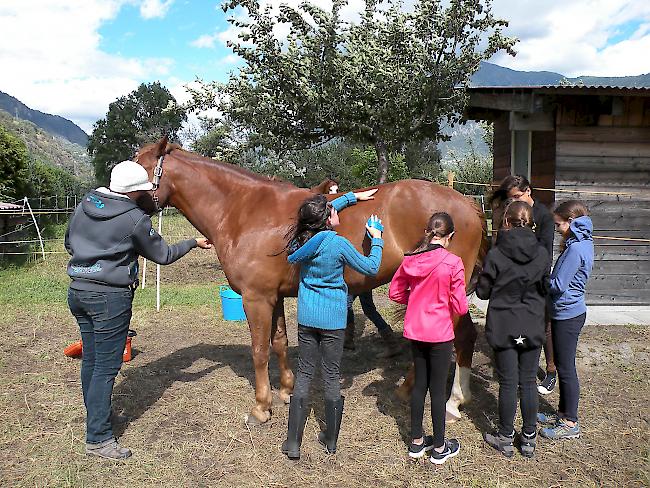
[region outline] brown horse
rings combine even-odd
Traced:
[[[331,191],[337,192],[339,183],[331,178],[326,178],[317,185],[311,188],[312,193],[325,194],[330,194]],[[331,189],[334,188],[334,190]]]
[[[297,295],[299,273],[297,266],[288,265],[285,251],[285,235],[302,202],[314,194],[308,189],[301,189],[290,184],[274,181],[236,166],[202,157],[184,150],[164,140],[140,149],[136,159],[153,175],[157,162],[163,171],[156,194],[161,206],[173,204],[204,235],[211,240],[230,286],[242,295],[251,335],[253,361],[255,370],[255,403],[249,421],[264,422],[270,419],[272,398],[268,369],[270,347],[277,354],[280,371],[280,398],[287,403],[293,388],[294,379],[287,357],[288,345],[284,309],[284,298]],[[358,294],[390,281],[406,252],[414,248],[421,238],[429,216],[436,211],[447,211],[453,218],[457,230],[450,250],[461,257],[465,265],[467,283],[476,263],[484,256],[486,242],[483,216],[473,202],[454,190],[425,181],[407,180],[379,186],[374,200],[360,203],[344,211],[337,231],[366,253],[369,245],[364,225],[369,215],[375,213],[381,217],[385,226],[385,247],[380,269],[376,277],[369,278],[347,269],[345,279],[352,293]],[[462,322],[457,329],[458,339],[467,343],[457,350],[458,362],[468,373],[476,334],[471,323]],[[469,398],[468,383],[456,392],[456,401],[460,402]]]

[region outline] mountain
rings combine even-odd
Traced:
[[[52,134],[60,136],[75,144],[85,147],[88,142],[88,136],[82,129],[72,122],[60,116],[48,114],[30,108],[15,98],[5,93],[0,91],[0,108],[17,118],[29,121],[44,130]]]
[[[598,77],[585,75],[574,78],[569,78],[559,73],[544,71],[519,71],[482,61],[480,68],[471,78],[471,86],[475,87],[488,86],[526,86],[557,85],[561,83],[610,86],[627,87],[650,87],[650,73],[636,76],[614,77]]]
[[[14,117],[11,113],[0,109],[0,125],[19,138],[24,142],[31,157],[42,162],[64,169],[75,176],[85,181],[91,181],[94,176],[91,160],[84,146],[72,142],[60,136],[51,134],[29,121]]]

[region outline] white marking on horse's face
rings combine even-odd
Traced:
[[[336,185],[332,185],[330,188],[329,193],[332,194],[338,193],[338,186]]]

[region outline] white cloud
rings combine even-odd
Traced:
[[[238,63],[242,60],[241,59],[238,55],[234,54],[229,54],[219,60],[219,64],[226,65],[233,65]]]
[[[114,18],[126,0],[71,0],[28,2],[21,0],[3,0],[0,9],[0,57],[3,66],[0,70],[0,90],[17,98],[32,108],[69,118],[87,131],[91,130],[93,122],[105,115],[109,103],[137,87],[141,80],[167,75],[173,63],[171,59],[137,59],[108,54],[100,49],[100,37],[98,30],[103,23]]]
[[[144,19],[161,18],[165,17],[165,16],[173,3],[174,0],[167,0],[163,1],[159,0],[144,0],[140,6],[140,14]]]
[[[498,15],[511,21],[506,32],[521,39],[515,48],[519,52],[515,58],[500,53],[492,59],[495,63],[515,69],[531,71],[536,70],[554,71],[573,77],[581,75],[612,76],[635,75],[650,72],[650,58],[647,54],[650,44],[650,2],[643,0],[620,0],[615,2],[610,0],[547,0],[542,3],[535,0],[495,0],[494,11]],[[629,39],[610,44],[624,26],[630,23],[642,23]]]
[[[195,40],[190,43],[191,46],[199,48],[214,48],[216,40],[218,39],[218,35],[206,35],[201,36]]]

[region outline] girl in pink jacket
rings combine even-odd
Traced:
[[[415,372],[415,380],[411,398],[411,429],[412,441],[409,447],[409,457],[419,458],[430,452],[430,461],[435,464],[441,464],[458,453],[460,445],[457,439],[445,439],[445,411],[447,378],[451,359],[454,335],[453,328],[453,316],[468,313],[468,304],[465,292],[464,267],[460,258],[446,250],[454,234],[454,224],[448,213],[440,212],[432,215],[428,223],[423,240],[413,252],[405,256],[390,285],[389,296],[392,301],[407,305],[404,327],[404,337],[411,340]],[[433,436],[423,435],[422,425],[425,399],[428,389],[430,395]]]

